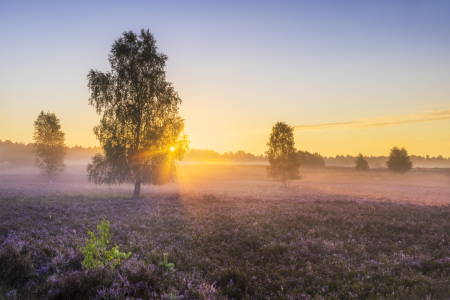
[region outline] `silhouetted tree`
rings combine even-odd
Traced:
[[[367,161],[361,153],[360,153],[357,158],[355,162],[356,164],[355,169],[359,171],[365,171],[369,169],[369,166]]]
[[[65,145],[65,134],[61,129],[60,121],[54,113],[45,113],[41,111],[34,123],[33,141],[34,139],[33,151],[35,155],[35,165],[44,171],[48,178],[50,184],[52,184],[52,180],[55,176],[64,171],[65,167],[64,160],[66,152]]]
[[[390,152],[389,159],[386,163],[387,166],[391,171],[399,173],[405,173],[411,169],[413,164],[410,159],[405,148],[400,149],[397,147],[393,147]]]
[[[188,141],[184,131],[184,121],[178,114],[178,107],[181,103],[181,99],[170,83],[166,81],[165,68],[167,56],[157,51],[156,41],[151,33],[147,30],[142,29],[139,36],[131,31],[125,33],[113,43],[109,60],[111,67],[111,71],[105,73],[98,71],[91,70],[88,75],[88,86],[91,92],[89,103],[94,106],[101,117],[100,124],[94,128],[94,132],[104,151],[104,155],[96,154],[87,168],[90,181],[99,184],[134,183],[134,197],[139,197],[141,184],[163,184],[168,182],[176,176],[176,170],[177,162],[181,160],[188,147]]]
[[[268,143],[269,149],[266,153],[268,157],[270,165],[267,167],[268,175],[275,180],[282,181],[285,185],[287,180],[300,179],[299,171],[300,163],[300,159],[294,147],[294,141],[293,128],[283,122],[278,122],[273,126]]]

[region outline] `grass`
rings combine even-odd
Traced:
[[[1,299],[170,299],[324,299],[362,298],[373,299],[444,299],[449,297],[450,261],[450,206],[423,206],[370,201],[366,202],[335,200],[330,196],[328,201],[271,200],[232,196],[160,194],[138,200],[56,195],[29,197],[8,196],[0,193],[0,265]],[[118,245],[119,251],[133,253],[132,257],[115,269],[103,268],[85,271],[81,264],[83,257],[77,246],[83,245],[89,229],[93,231],[102,218],[110,221],[111,244]],[[168,253],[168,263],[173,263],[175,271],[161,267],[164,253]]]

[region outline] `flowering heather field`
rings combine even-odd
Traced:
[[[319,189],[320,184],[304,173],[301,190],[296,183],[287,188],[239,175],[241,185],[236,184],[237,191],[227,192],[218,187],[215,193],[202,193],[219,185],[211,174],[210,181],[192,180],[185,189],[175,190],[175,186],[145,190],[144,199],[132,200],[125,198],[122,190],[97,190],[86,184],[84,191],[80,182],[70,187],[65,179],[51,187],[33,190],[36,183],[24,181],[13,185],[13,175],[1,177],[0,196],[0,299],[350,299],[450,299],[450,206],[444,202],[445,185],[428,189],[431,198],[439,199],[442,205],[419,205],[402,201],[389,201],[386,192],[381,195],[362,191],[350,194],[339,188],[339,180],[323,185],[329,188]],[[109,267],[90,270],[82,268],[83,255],[77,247],[84,245],[88,229],[94,230],[103,218],[110,221],[111,245],[117,245],[122,252],[132,252],[132,256],[112,271]],[[165,252],[176,270],[165,271],[160,264]],[[449,176],[438,174],[436,178],[447,183]],[[219,176],[227,187],[234,185]],[[253,191],[253,195],[245,194],[245,190]],[[405,187],[397,182],[400,191]],[[436,179],[429,185],[438,184]],[[387,188],[394,190],[393,183]],[[241,171],[233,170],[235,175]]]

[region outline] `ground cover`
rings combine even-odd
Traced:
[[[347,299],[351,298],[386,299],[444,299],[449,297],[450,261],[450,205],[418,205],[385,201],[374,201],[338,194],[310,193],[300,197],[297,190],[286,194],[291,197],[281,198],[219,194],[179,193],[163,190],[146,194],[144,199],[132,200],[123,197],[85,194],[41,193],[36,195],[6,188],[0,190],[0,278],[2,299],[243,299]],[[132,253],[132,257],[113,270],[106,268],[85,271],[80,264],[83,258],[78,246],[84,245],[88,229],[93,230],[102,219],[110,220],[111,245],[117,245],[120,251]],[[174,264],[174,270],[166,270],[160,265],[164,253],[168,253],[168,262]]]

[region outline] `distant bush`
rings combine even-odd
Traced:
[[[411,161],[415,167],[432,168],[450,168],[450,157],[446,158],[440,155],[436,157],[427,156],[421,156],[411,155],[410,158]],[[326,166],[352,166],[357,158],[357,156],[345,155],[337,155],[334,157],[324,157],[325,162]],[[364,160],[367,160],[368,164],[374,168],[382,168],[386,167],[386,161],[390,158],[386,156],[366,156]]]
[[[389,169],[394,172],[401,173],[405,173],[409,171],[412,167],[413,163],[411,161],[405,148],[399,149],[398,147],[394,147],[393,149],[392,147],[389,157],[389,159],[386,164]]]
[[[311,153],[307,151],[298,151],[298,155],[302,166],[310,166],[323,167],[325,166],[325,162],[323,157],[318,153]]]
[[[355,163],[356,164],[355,169],[359,171],[365,171],[369,169],[368,162],[367,162],[362,154],[359,154],[359,155],[356,160]]]

